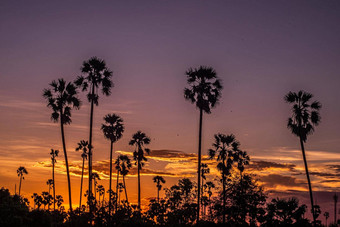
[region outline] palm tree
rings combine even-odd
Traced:
[[[122,175],[123,179],[123,186],[125,193],[126,201],[128,202],[127,190],[126,188],[125,177],[129,172],[129,170],[132,166],[129,157],[126,155],[120,155],[120,162],[119,173]]]
[[[313,133],[314,127],[318,125],[320,121],[320,117],[319,112],[321,105],[318,101],[314,101],[310,103],[313,96],[312,94],[300,90],[298,93],[293,92],[289,92],[284,98],[286,102],[292,105],[292,116],[288,120],[287,127],[291,130],[292,134],[296,135],[300,139],[300,143],[304,162],[307,179],[309,188],[311,204],[313,216],[314,225],[316,224],[316,220],[314,206],[313,196],[311,183],[309,175],[304,145],[307,139],[307,136]]]
[[[334,223],[337,224],[337,207],[338,197],[336,193],[335,193],[333,197],[334,203]]]
[[[94,196],[95,202],[96,200],[96,196],[97,182],[98,184],[97,180],[101,180],[97,172],[93,172],[92,175],[91,174],[94,184],[94,193],[95,191]]]
[[[57,195],[56,198],[56,200],[57,204],[59,210],[60,208],[60,207],[64,201],[62,196],[61,195]]]
[[[220,81],[217,77],[215,70],[210,67],[199,66],[201,67],[194,69],[190,68],[186,73],[187,77],[187,83],[189,84],[189,88],[184,88],[184,97],[192,103],[195,103],[200,112],[199,128],[199,133],[198,156],[198,187],[200,188],[201,183],[200,182],[201,155],[202,133],[202,128],[203,112],[210,114],[213,107],[218,103],[221,93],[222,86]],[[197,199],[197,224],[199,223],[200,205],[200,190],[199,188]]]
[[[166,182],[162,176],[156,176],[153,178],[153,182],[156,183],[157,191],[157,200],[159,204],[159,193],[162,188],[162,183],[164,184]]]
[[[86,92],[89,88],[88,96],[87,94],[88,101],[91,103],[90,122],[89,147],[88,157],[89,165],[88,163],[89,175],[89,195],[92,195],[92,177],[91,179],[92,171],[92,138],[93,120],[94,104],[98,106],[98,101],[99,97],[98,92],[98,88],[101,87],[102,93],[108,97],[111,93],[111,87],[113,87],[113,84],[111,80],[112,75],[112,71],[107,68],[105,61],[96,57],[91,57],[88,61],[84,61],[81,68],[82,73],[86,76],[80,76],[76,79],[75,84],[83,89],[81,90]],[[92,196],[88,196],[88,201],[90,205],[90,211],[92,211],[91,200]]]
[[[122,192],[124,188],[124,184],[123,183],[119,183],[118,186],[118,203],[120,207],[120,198],[121,192]]]
[[[52,168],[52,172],[53,188],[53,196],[54,210],[55,212],[55,202],[56,204],[55,198],[56,200],[55,193],[55,173],[54,175],[55,164],[57,161],[56,162],[56,157],[58,157],[59,151],[60,150],[57,150],[51,149],[50,156],[51,154]]]
[[[328,222],[327,224],[329,216],[329,212],[324,212],[325,219],[326,225],[326,227],[328,226]]]
[[[82,140],[78,143],[78,147],[76,148],[76,152],[77,151],[81,150],[82,152],[81,156],[82,158],[82,170],[81,181],[80,192],[79,209],[81,208],[82,200],[82,195],[83,181],[84,169],[85,163],[85,159],[87,159],[88,151],[89,144],[88,141]]]
[[[60,121],[61,133],[63,147],[66,167],[68,183],[69,201],[70,211],[72,211],[71,186],[69,168],[67,155],[65,138],[64,129],[64,125],[72,123],[71,116],[71,108],[79,109],[81,103],[77,96],[77,90],[73,83],[69,82],[68,84],[64,79],[58,79],[58,81],[53,81],[50,84],[51,88],[45,89],[43,95],[47,100],[48,104],[46,106],[52,109],[51,119],[55,122]]]
[[[226,201],[226,193],[225,189],[226,181],[226,177],[229,175],[234,163],[236,155],[239,150],[239,142],[234,138],[236,137],[232,134],[228,135],[221,134],[220,133],[214,135],[215,139],[215,141],[212,145],[214,149],[209,149],[209,155],[210,159],[216,158],[219,162],[217,166],[218,170],[221,172],[222,178],[222,192],[223,217],[222,215],[223,221],[224,224],[225,222],[225,217],[226,209],[225,211]]]
[[[100,200],[101,196],[105,193],[105,190],[103,185],[98,185],[97,190],[97,191],[99,195],[99,207],[100,205]]]
[[[110,168],[109,191],[111,194],[112,190],[112,159],[113,147],[113,143],[117,142],[122,136],[124,131],[123,119],[118,116],[119,115],[113,114],[109,114],[104,117],[105,124],[104,122],[104,125],[103,123],[101,128],[104,134],[104,137],[110,140],[111,144],[110,149]],[[112,195],[109,195],[109,214],[111,214],[112,200],[111,201]]]
[[[25,167],[21,166],[17,169],[17,174],[20,179],[19,186],[19,195],[20,197],[21,190],[21,186],[22,180],[26,179],[24,178],[24,174],[28,174],[28,173]]]
[[[54,183],[52,179],[48,179],[46,183],[48,186],[48,192],[50,195],[50,191],[53,186]],[[48,204],[48,211],[50,208],[50,204]]]
[[[140,206],[141,204],[141,199],[140,180],[140,171],[144,165],[144,162],[148,160],[147,159],[144,152],[148,153],[149,155],[150,149],[146,148],[144,148],[144,145],[148,145],[150,142],[150,138],[146,136],[146,134],[140,131],[137,131],[132,137],[128,145],[135,146],[135,149],[133,154],[135,162],[135,165],[137,165],[138,183],[138,205],[139,213],[141,210]]]

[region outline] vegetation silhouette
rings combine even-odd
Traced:
[[[24,174],[28,174],[28,173],[25,167],[21,166],[17,169],[17,174],[19,178],[19,197],[21,194],[21,190],[22,180],[26,179],[24,178]]]
[[[156,183],[157,191],[157,201],[159,204],[159,193],[162,188],[162,184],[164,184],[166,182],[164,178],[161,176],[157,176],[153,177],[153,182]]]
[[[198,179],[198,187],[200,187],[201,159],[202,135],[202,131],[203,111],[207,114],[211,114],[211,109],[218,103],[221,93],[222,86],[220,81],[217,77],[217,75],[214,69],[210,67],[201,66],[195,69],[190,68],[186,73],[187,77],[187,81],[189,88],[184,88],[184,97],[192,103],[194,103],[199,110],[199,133],[198,156],[198,169],[197,173]],[[199,223],[200,207],[200,190],[198,190],[197,201],[197,224]]]
[[[85,160],[87,159],[88,153],[89,144],[88,141],[82,140],[77,144],[79,146],[76,149],[76,151],[82,151],[81,158],[82,156],[82,171],[81,178],[80,191],[79,208],[82,206],[82,197],[83,179],[84,174]]]
[[[99,87],[101,87],[102,93],[108,97],[111,93],[111,89],[113,86],[111,79],[112,75],[112,71],[106,67],[105,61],[96,57],[91,57],[88,61],[84,61],[81,68],[81,72],[86,75],[80,76],[75,80],[75,84],[79,87],[81,87],[82,91],[86,91],[89,89],[87,97],[89,102],[91,103],[90,118],[89,146],[88,157],[89,186],[88,191],[89,191],[88,202],[90,205],[90,210],[92,210],[92,200],[93,196],[92,189],[92,147],[93,149],[92,142],[93,120],[94,104],[98,106],[99,102],[98,101],[99,97],[98,92]]]
[[[101,127],[105,138],[110,140],[110,161],[109,188],[110,194],[112,191],[112,164],[113,144],[116,142],[122,137],[124,130],[123,119],[117,115],[115,114],[109,114],[104,117],[105,124],[104,122]],[[111,199],[113,195],[109,195],[109,214],[111,214],[112,203]],[[117,182],[118,180],[118,175],[117,177]],[[117,189],[116,192],[117,194]]]
[[[313,95],[307,92],[301,90],[298,92],[289,92],[284,98],[286,102],[292,105],[292,116],[288,120],[287,126],[295,136],[299,137],[304,164],[308,183],[311,204],[314,224],[315,224],[316,220],[314,208],[313,194],[312,189],[308,168],[305,152],[304,144],[307,140],[307,136],[314,132],[314,127],[320,123],[321,116],[320,118],[319,110],[322,108],[320,102],[316,101],[311,102]]]
[[[150,138],[146,136],[146,134],[140,131],[138,131],[134,134],[133,134],[132,138],[128,144],[135,147],[133,154],[133,157],[135,161],[135,165],[137,165],[138,185],[138,207],[139,213],[141,210],[141,197],[140,178],[140,171],[144,165],[144,162],[148,160],[145,156],[145,153],[148,154],[150,153],[150,149],[144,147],[144,145],[148,145],[150,142]]]
[[[51,149],[50,156],[51,154],[52,169],[52,173],[53,189],[53,208],[55,212],[56,195],[55,197],[55,163],[57,162],[56,157],[58,157],[59,151],[60,150],[57,150]]]
[[[44,89],[43,96],[47,101],[47,107],[52,109],[51,119],[55,122],[60,122],[62,142],[65,160],[67,174],[70,210],[72,211],[71,186],[70,176],[69,169],[66,146],[64,129],[64,125],[72,123],[71,116],[71,112],[72,108],[79,109],[81,103],[77,96],[77,90],[75,86],[72,82],[66,83],[65,79],[58,79],[57,81],[53,80],[50,84],[50,88]]]
[[[126,190],[125,176],[129,173],[129,169],[132,167],[131,162],[128,156],[126,155],[119,155],[116,160],[115,162],[117,173],[116,193],[118,195],[119,179],[119,175],[122,175],[123,181],[121,188],[124,189],[126,202],[128,202],[127,189]],[[117,200],[116,202],[116,210],[117,208]]]

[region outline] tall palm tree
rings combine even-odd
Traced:
[[[119,195],[118,189],[119,185],[119,175],[121,171],[121,169],[119,168],[121,168],[120,164],[121,160],[121,155],[119,155],[115,161],[115,167],[117,171],[117,175],[116,188],[116,194]],[[118,198],[116,201],[115,208],[117,212],[118,204]]]
[[[337,207],[338,197],[336,193],[335,193],[333,197],[334,203],[334,223],[337,224]]]
[[[225,223],[225,218],[226,208],[225,210],[226,202],[226,191],[225,193],[226,177],[229,175],[234,163],[236,155],[239,150],[239,142],[234,138],[236,137],[232,134],[228,135],[221,134],[220,133],[214,135],[215,141],[212,145],[214,149],[209,149],[209,155],[210,159],[212,159],[216,157],[217,161],[219,162],[217,166],[218,170],[221,172],[222,180],[222,196],[223,214],[222,219],[223,217],[223,223]]]
[[[56,157],[58,157],[59,151],[60,150],[57,150],[51,149],[50,155],[51,155],[52,168],[52,172],[53,188],[53,196],[54,210],[55,212],[55,205],[56,201],[55,192],[55,172],[54,172],[56,160]]]
[[[51,188],[53,187],[53,183],[54,184],[52,179],[48,179],[46,183],[48,186],[48,192],[50,195]],[[48,204],[48,210],[50,210],[50,204]]]
[[[83,181],[84,169],[85,163],[85,159],[87,159],[89,145],[88,141],[82,140],[78,143],[78,147],[76,148],[76,152],[77,151],[81,150],[82,152],[81,156],[82,158],[82,170],[81,181],[80,192],[79,209],[81,208],[82,202],[82,195]]]
[[[156,183],[157,191],[157,200],[159,204],[159,193],[162,188],[162,183],[164,184],[166,182],[164,178],[161,176],[156,176],[154,177],[153,178],[153,182]]]
[[[92,171],[92,138],[93,120],[94,104],[98,106],[98,101],[99,97],[98,92],[99,87],[101,87],[102,93],[108,97],[111,93],[111,87],[113,87],[113,84],[111,80],[112,75],[112,71],[107,68],[105,61],[96,57],[91,57],[88,61],[84,61],[81,68],[82,73],[86,75],[80,76],[76,79],[75,84],[83,89],[81,90],[86,92],[89,88],[88,96],[87,94],[88,101],[91,103],[90,122],[89,145],[88,159],[89,163],[88,165],[89,173],[89,196],[88,196],[90,207],[90,211],[92,211],[91,205],[92,203],[91,199],[92,197],[92,177],[91,179]]]
[[[21,190],[21,186],[22,180],[26,179],[24,178],[24,174],[28,174],[28,173],[25,167],[21,166],[17,169],[17,174],[20,179],[19,186],[19,195],[20,197]]]
[[[328,226],[328,224],[329,212],[324,212],[325,219],[326,225],[326,227]]]
[[[122,175],[123,179],[123,183],[125,194],[126,201],[128,202],[127,189],[126,190],[125,176],[129,173],[129,169],[132,167],[131,162],[128,156],[126,155],[120,155],[120,166],[119,171],[120,169],[120,174]]]
[[[100,200],[102,195],[105,194],[105,189],[103,185],[99,185],[98,184],[97,191],[99,195],[99,207],[100,205]]]
[[[95,194],[94,192],[94,198],[96,202],[96,192],[98,181],[99,180],[101,180],[100,177],[97,172],[93,172],[91,176],[92,176],[92,178],[94,185],[94,190]]]
[[[104,137],[110,140],[111,144],[110,149],[110,162],[109,191],[111,194],[112,190],[112,159],[113,147],[113,143],[117,142],[122,136],[124,131],[123,119],[118,116],[119,115],[113,114],[107,114],[104,118],[104,123],[101,128],[104,134]],[[109,214],[111,214],[112,200],[111,201],[112,195],[109,195]]]
[[[65,160],[67,174],[68,184],[69,202],[70,210],[72,211],[71,186],[70,176],[69,169],[64,131],[64,125],[72,123],[71,116],[71,108],[79,109],[81,103],[77,96],[77,90],[73,83],[69,82],[68,84],[64,79],[58,79],[58,81],[53,81],[49,84],[51,88],[45,89],[43,95],[47,100],[48,104],[46,106],[52,109],[51,119],[55,122],[60,122],[62,142]]]
[[[141,206],[140,208],[141,202],[141,198],[140,179],[140,171],[144,165],[144,162],[148,160],[145,156],[145,153],[149,154],[150,150],[151,149],[145,148],[144,149],[144,145],[148,145],[150,142],[150,138],[146,136],[146,134],[140,131],[137,131],[132,137],[128,145],[135,146],[135,149],[133,153],[134,158],[135,162],[135,165],[137,165],[138,183],[138,205],[139,213],[141,210]]]
[[[202,131],[203,111],[207,114],[211,114],[211,109],[218,103],[221,93],[222,86],[220,81],[217,77],[216,73],[214,69],[210,67],[201,66],[197,69],[190,68],[186,73],[187,77],[187,81],[189,88],[184,88],[184,98],[194,103],[199,110],[199,133],[198,156],[198,187],[200,188],[201,183],[200,182],[201,155],[202,137]],[[199,188],[197,199],[197,224],[199,223],[200,205],[200,190]]]
[[[320,123],[320,116],[319,111],[322,105],[317,101],[310,102],[313,97],[313,95],[307,92],[301,90],[298,92],[289,92],[284,98],[286,102],[292,105],[292,116],[288,120],[287,126],[295,136],[299,137],[305,168],[309,189],[314,225],[316,224],[316,217],[315,213],[312,189],[308,168],[305,152],[304,144],[307,140],[307,136],[314,132],[314,127]]]

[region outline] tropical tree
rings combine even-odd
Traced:
[[[164,178],[161,176],[157,176],[153,177],[153,182],[156,183],[157,191],[157,201],[159,204],[159,193],[162,188],[162,183],[164,184],[166,182]]]
[[[42,191],[42,200],[43,198],[42,203],[44,206],[44,210],[46,207],[47,204],[49,209],[49,207],[52,203],[52,199],[54,198],[50,195],[50,193],[44,191],[43,193]]]
[[[202,196],[204,196],[204,189],[203,191],[204,180],[206,180],[206,174],[209,174],[210,173],[210,169],[206,163],[202,163],[201,166],[201,175],[202,181],[201,186]]]
[[[326,223],[326,227],[328,226],[328,224],[329,212],[324,212],[325,221]]]
[[[220,133],[214,135],[215,141],[212,145],[214,149],[209,149],[209,155],[210,159],[216,158],[218,162],[217,168],[221,172],[222,180],[222,206],[223,212],[222,217],[223,223],[225,223],[226,203],[226,193],[225,189],[226,181],[226,177],[229,175],[234,163],[235,159],[237,156],[239,150],[239,142],[234,138],[236,137],[232,134],[228,135],[221,134]]]
[[[38,210],[39,210],[41,205],[42,205],[42,201],[43,201],[42,197],[36,193],[32,193],[34,194],[30,197],[33,198],[34,202],[34,209],[36,205]]]
[[[22,180],[26,179],[24,178],[24,174],[28,174],[28,173],[25,167],[21,166],[17,169],[17,174],[20,179],[19,186],[19,197],[21,192],[21,188]]]
[[[58,157],[59,151],[60,150],[57,150],[51,149],[50,155],[51,155],[52,168],[52,172],[53,188],[53,195],[54,211],[55,209],[55,202],[56,204],[55,198],[56,200],[55,195],[55,172],[54,172],[56,160],[56,157]]]
[[[72,211],[71,186],[70,176],[69,169],[64,131],[64,125],[72,123],[71,116],[71,112],[72,108],[79,109],[81,103],[77,96],[77,90],[73,83],[69,82],[68,84],[64,79],[58,79],[58,81],[53,81],[49,84],[51,88],[44,89],[43,97],[48,101],[47,107],[52,109],[51,119],[55,122],[60,122],[62,142],[65,160],[67,174],[68,186],[69,202],[70,210]]]
[[[97,172],[93,172],[91,176],[92,176],[93,181],[94,185],[94,193],[95,191],[94,196],[95,201],[96,199],[96,192],[98,181],[99,180],[101,180],[100,177]]]
[[[210,67],[199,66],[201,67],[194,69],[190,68],[186,73],[187,77],[187,81],[189,88],[184,88],[184,97],[192,103],[194,103],[199,110],[199,133],[198,156],[198,186],[200,187],[201,183],[200,180],[201,156],[202,134],[202,129],[203,111],[207,114],[211,114],[211,109],[218,103],[221,93],[222,86],[220,81],[217,77],[215,70]],[[197,223],[199,223],[200,205],[200,190],[198,190],[197,202],[198,206],[197,213]]]
[[[49,195],[52,187],[53,189],[53,185],[54,183],[52,179],[48,179],[46,183],[48,186],[48,191]],[[50,208],[50,203],[48,206],[48,211]]]
[[[101,195],[102,197],[104,193],[105,195],[105,189],[103,185],[99,185],[98,184],[97,191],[99,195],[99,206],[100,204]]]
[[[56,201],[58,208],[59,210],[60,208],[60,207],[64,201],[62,196],[61,195],[57,195],[56,197]]]
[[[107,68],[105,61],[96,57],[91,57],[88,61],[84,61],[82,65],[81,70],[84,75],[78,77],[75,82],[76,85],[82,88],[82,91],[90,90],[87,95],[88,100],[91,104],[90,117],[90,122],[89,145],[88,157],[89,165],[88,163],[89,181],[89,194],[88,199],[92,199],[92,147],[93,149],[92,142],[92,137],[94,104],[98,106],[98,101],[99,97],[98,92],[99,87],[101,87],[102,93],[108,97],[111,93],[111,87],[113,87],[113,84],[111,80],[112,75],[112,71]],[[93,201],[89,200],[89,204],[91,205]],[[92,206],[90,206],[90,211],[92,210]]]
[[[301,90],[298,92],[289,92],[284,98],[286,102],[292,105],[292,114],[288,121],[287,126],[295,136],[299,137],[305,167],[308,184],[311,203],[314,225],[316,221],[314,206],[312,188],[308,168],[305,152],[304,144],[307,140],[307,136],[312,134],[314,131],[314,127],[320,123],[320,116],[319,111],[321,107],[320,102],[316,101],[311,102],[313,95],[307,92]]]
[[[79,208],[81,208],[82,200],[82,195],[83,181],[84,169],[85,163],[85,159],[87,159],[89,145],[88,141],[82,140],[78,143],[78,148],[77,146],[76,151],[82,151],[81,158],[82,156],[82,171],[81,180],[80,193]]]
[[[133,153],[134,158],[135,162],[135,165],[137,165],[138,183],[138,209],[140,212],[141,199],[140,180],[140,171],[144,165],[144,164],[147,160],[146,156],[145,158],[145,153],[149,154],[150,150],[151,149],[145,148],[144,149],[144,145],[148,145],[150,142],[150,138],[146,136],[146,134],[140,131],[137,131],[132,137],[128,145],[135,146],[135,149]]]
[[[113,114],[107,114],[104,118],[104,123],[101,128],[104,134],[104,137],[110,140],[111,144],[110,149],[110,162],[109,191],[111,194],[112,190],[112,159],[113,147],[113,143],[117,142],[122,136],[124,131],[123,119],[118,116],[119,115]],[[112,200],[111,201],[112,195],[109,195],[109,214],[111,214]]]
[[[125,194],[126,202],[128,202],[128,198],[126,186],[125,180],[125,176],[129,173],[129,169],[132,167],[129,157],[126,155],[122,155],[121,157],[121,161],[120,163],[121,165],[120,172],[121,170],[120,174],[121,174],[123,178],[123,182]]]
[[[337,207],[338,197],[336,193],[335,193],[333,197],[334,205],[334,223],[337,224]]]

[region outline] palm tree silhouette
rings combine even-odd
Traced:
[[[232,134],[228,135],[221,134],[220,133],[214,135],[215,139],[215,141],[212,145],[214,149],[209,149],[209,155],[210,159],[216,158],[219,162],[217,166],[218,170],[221,172],[222,178],[223,196],[222,194],[223,200],[222,199],[223,212],[223,223],[225,223],[225,218],[226,208],[225,210],[226,202],[226,190],[225,192],[226,177],[229,175],[236,157],[237,157],[237,153],[239,150],[239,142],[234,138],[236,137]]]
[[[125,176],[129,173],[129,169],[132,167],[131,162],[128,156],[126,155],[120,155],[120,174],[122,175],[123,179],[123,186],[125,193],[126,200],[128,203],[127,188],[126,190]]]
[[[137,165],[138,175],[138,207],[139,213],[141,210],[141,206],[140,208],[141,203],[141,199],[140,180],[140,171],[144,165],[144,162],[148,160],[147,159],[144,152],[148,153],[149,155],[150,149],[146,148],[144,148],[144,145],[146,145],[150,143],[150,138],[146,136],[146,134],[140,131],[138,131],[132,136],[132,140],[130,140],[129,145],[134,146],[135,146],[135,149],[133,154],[135,162],[135,165]]]
[[[22,180],[26,179],[24,178],[24,174],[28,174],[28,173],[25,167],[21,166],[17,169],[17,174],[20,179],[19,186],[19,197],[21,192],[21,188]]]
[[[335,193],[333,197],[334,203],[334,224],[337,224],[337,207],[338,197],[336,193]]]
[[[50,156],[51,154],[52,168],[52,172],[53,188],[53,196],[54,210],[55,212],[55,202],[56,204],[55,197],[55,172],[54,172],[56,160],[56,157],[58,157],[59,151],[60,150],[57,150],[51,149]]]
[[[52,179],[48,179],[46,183],[48,186],[48,192],[50,195],[51,188],[52,188],[54,183]],[[50,208],[50,204],[48,204],[48,211]]]
[[[96,194],[97,182],[98,184],[97,180],[101,180],[100,177],[97,172],[93,172],[91,176],[92,176],[92,179],[94,183],[94,193],[95,191],[94,196],[95,201],[96,199]]]
[[[57,195],[56,197],[56,201],[58,208],[59,210],[60,208],[60,207],[64,201],[62,196],[61,195]]]
[[[111,144],[110,149],[110,170],[109,189],[110,194],[112,191],[112,159],[113,147],[113,143],[117,142],[122,136],[124,131],[123,119],[118,116],[119,115],[113,114],[109,114],[104,117],[105,124],[104,122],[104,125],[103,123],[101,128],[104,134],[104,137],[110,140]],[[112,195],[109,195],[109,214],[111,214],[112,200],[111,201]]]
[[[326,227],[328,226],[328,224],[329,212],[324,212],[325,219],[326,225]]]
[[[159,193],[162,188],[162,183],[164,184],[166,182],[162,176],[157,176],[153,177],[153,182],[156,183],[157,191],[157,200],[159,204]]]
[[[99,195],[99,206],[100,204],[100,200],[102,195],[105,194],[105,189],[103,185],[99,185],[98,184],[97,191]]]
[[[107,68],[105,61],[96,57],[91,57],[88,61],[84,61],[81,68],[82,73],[86,76],[80,76],[76,79],[75,84],[83,89],[81,90],[86,92],[89,88],[89,92],[87,96],[88,100],[91,104],[90,121],[89,148],[88,157],[89,165],[88,163],[89,175],[89,192],[88,201],[90,205],[90,211],[92,211],[91,200],[92,196],[92,180],[91,176],[92,172],[92,138],[93,120],[94,104],[98,106],[98,101],[99,97],[98,92],[98,88],[101,86],[102,93],[108,97],[111,93],[111,87],[113,87],[113,84],[111,80],[112,75],[112,71]]]
[[[66,167],[68,183],[69,201],[70,210],[72,211],[71,186],[69,168],[67,155],[65,138],[64,129],[64,125],[71,123],[71,109],[74,108],[79,109],[81,103],[77,96],[77,90],[73,83],[69,82],[68,84],[64,79],[58,79],[58,81],[53,81],[50,83],[51,89],[44,89],[43,97],[46,98],[48,103],[47,106],[52,109],[51,119],[55,122],[60,121],[61,133],[63,147]]]
[[[199,129],[198,159],[198,187],[200,188],[201,183],[200,182],[201,155],[202,133],[202,128],[203,112],[210,114],[213,107],[218,103],[221,93],[222,86],[220,81],[217,77],[215,70],[210,67],[199,66],[201,67],[194,69],[190,68],[186,73],[187,77],[187,83],[189,84],[189,88],[184,88],[184,97],[192,103],[195,103],[200,112]],[[197,224],[199,223],[200,205],[200,190],[199,188],[197,199]]]
[[[79,208],[81,208],[82,202],[82,195],[83,181],[84,169],[85,163],[85,159],[87,159],[89,145],[88,141],[82,140],[78,143],[78,148],[77,146],[76,151],[82,151],[81,158],[82,156],[82,171],[81,180],[80,193]]]
[[[288,120],[287,126],[291,131],[295,135],[299,137],[305,168],[309,189],[313,218],[314,225],[316,225],[316,220],[314,206],[313,196],[311,183],[309,175],[308,167],[305,152],[304,144],[307,140],[307,136],[313,133],[314,127],[318,125],[321,119],[318,111],[321,109],[321,105],[318,101],[314,101],[310,103],[313,96],[312,94],[300,90],[298,93],[293,92],[289,92],[284,98],[286,102],[292,105],[292,116]]]

